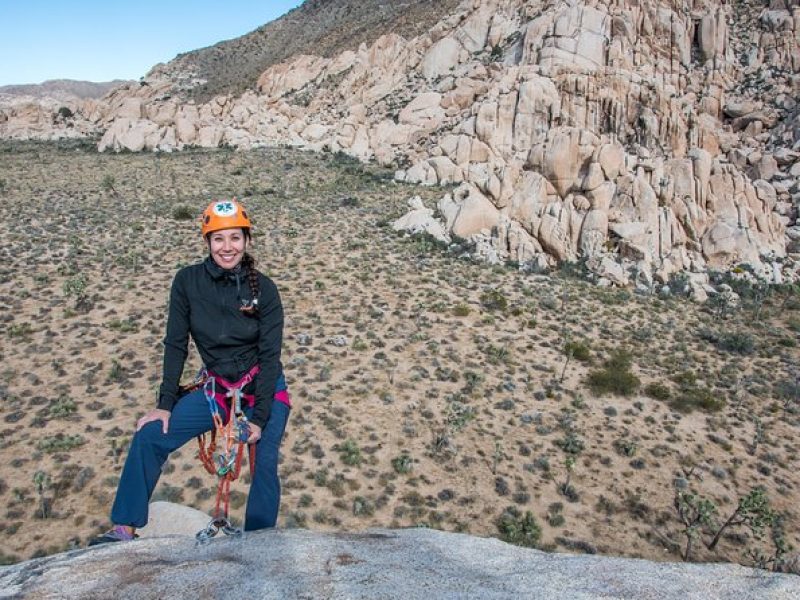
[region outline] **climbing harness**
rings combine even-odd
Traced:
[[[249,463],[251,479],[254,475],[255,463],[255,444],[246,444],[250,433],[249,424],[242,407],[243,399],[251,407],[255,399],[253,395],[243,394],[242,389],[254,379],[260,368],[256,365],[237,382],[232,383],[204,369],[199,373],[195,383],[187,389],[194,390],[202,388],[210,409],[214,425],[210,433],[210,440],[206,444],[206,434],[198,435],[199,455],[202,464],[209,473],[218,477],[218,485],[214,517],[205,528],[196,534],[196,538],[200,543],[205,543],[222,531],[225,535],[238,536],[242,534],[241,528],[234,527],[229,520],[230,486],[239,476],[246,445],[249,449]],[[225,391],[217,390],[218,383]]]

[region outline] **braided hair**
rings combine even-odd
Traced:
[[[240,307],[240,310],[247,315],[254,316],[258,316],[258,300],[260,292],[259,285],[259,274],[255,266],[255,258],[245,251],[241,264],[246,271],[247,278],[251,293],[252,301],[244,306]]]

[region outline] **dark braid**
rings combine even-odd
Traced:
[[[242,259],[242,264],[245,269],[253,301],[247,306],[241,309],[244,313],[254,316],[258,315],[258,300],[260,291],[259,288],[259,275],[257,270],[255,267],[255,259],[249,253],[245,253]]]

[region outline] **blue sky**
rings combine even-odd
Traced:
[[[64,78],[99,82],[117,79],[139,79],[156,63],[169,61],[179,54],[243,35],[301,5],[302,0],[259,1],[255,0],[71,0],[0,0],[0,85],[31,83]]]

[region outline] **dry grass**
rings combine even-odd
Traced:
[[[187,209],[198,214],[210,198],[234,195],[244,200],[257,221],[256,256],[281,289],[287,316],[284,363],[295,405],[283,446],[281,525],[328,530],[422,525],[482,535],[520,537],[543,548],[679,560],[682,530],[672,503],[677,490],[690,489],[714,501],[723,517],[754,487],[764,485],[791,544],[798,547],[798,420],[796,324],[799,302],[776,290],[759,311],[747,304],[721,319],[704,307],[594,287],[567,276],[526,276],[504,268],[489,268],[392,232],[384,223],[405,211],[405,199],[418,192],[431,206],[441,191],[395,185],[382,172],[339,157],[276,149],[253,152],[195,151],[165,155],[99,155],[82,145],[66,150],[32,143],[0,146],[0,172],[7,183],[0,197],[0,447],[0,496],[5,563],[78,545],[103,527],[135,419],[155,403],[169,281],[177,268],[204,256],[195,221],[185,219]],[[203,472],[191,444],[171,457],[157,494],[209,510],[214,481]],[[592,396],[585,381],[618,350],[627,351],[642,388],[630,396]],[[711,552],[697,544],[695,559],[750,562],[749,550],[773,551],[768,535],[761,542],[737,528]],[[714,343],[708,332],[748,334],[753,342],[752,353],[731,352]],[[192,352],[187,378],[199,364]]]

